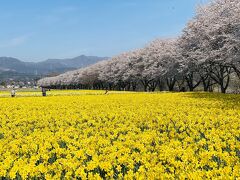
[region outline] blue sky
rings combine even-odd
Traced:
[[[197,5],[207,2],[207,0],[0,0],[0,56],[9,56],[18,58],[27,61],[39,61],[51,58],[63,58],[74,57],[83,54],[87,55],[106,56],[111,56],[130,50],[144,46],[148,42],[159,37],[174,37],[179,35],[187,22],[193,17],[195,9]]]

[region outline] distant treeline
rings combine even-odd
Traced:
[[[213,91],[213,87],[218,87],[221,92],[225,93],[229,87],[230,83],[236,86],[240,79],[240,0],[215,0],[207,5],[198,8],[195,17],[187,24],[182,33],[178,38],[170,39],[157,39],[147,45],[143,48],[128,52],[123,53],[108,60],[97,63],[88,67],[62,74],[58,76],[42,79],[38,82],[40,86],[59,89],[66,88],[94,89],[125,90],[130,90],[134,91],[141,90],[148,91],[163,90],[193,91],[197,89],[208,91]]]

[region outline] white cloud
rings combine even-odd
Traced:
[[[3,41],[1,42],[0,40],[0,48],[2,48],[15,47],[23,44],[28,40],[29,36],[30,35],[23,35],[21,36],[15,37],[8,40]]]

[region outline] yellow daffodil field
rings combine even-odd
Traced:
[[[51,91],[47,91],[47,95],[50,96],[68,96],[85,95],[100,95],[105,94],[105,90],[49,90]],[[16,96],[19,97],[38,97],[42,96],[42,94],[41,89],[31,90],[31,91],[28,89],[24,90],[21,89],[17,90],[16,91]],[[6,90],[2,91],[0,89],[0,98],[3,97],[10,97],[11,92],[10,90]],[[121,93],[121,94],[125,93],[129,93],[130,92],[125,91],[126,92],[118,91],[111,91],[111,94],[117,94]],[[134,93],[135,92],[131,92],[130,93]]]
[[[104,95],[104,91],[89,92],[77,94],[73,91],[65,91],[59,92],[53,91],[51,96],[43,97],[25,96],[12,98],[6,97],[0,98],[0,179],[212,179],[240,179],[240,95],[227,95],[212,93],[111,93]]]

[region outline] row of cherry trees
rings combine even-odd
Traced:
[[[171,91],[176,90],[184,91],[187,90],[192,91],[201,85],[204,91],[212,91],[213,84],[218,86],[223,94],[225,93],[229,85],[230,80],[235,76],[240,79],[240,0],[215,0],[205,6],[199,7],[194,18],[187,24],[180,37],[171,39],[157,39],[150,43],[143,48],[121,54],[110,59],[98,63],[85,68],[65,73],[55,77],[42,78],[39,82],[40,86],[55,88],[76,88],[99,89],[134,90],[156,91],[156,89],[161,90],[167,90]]]

